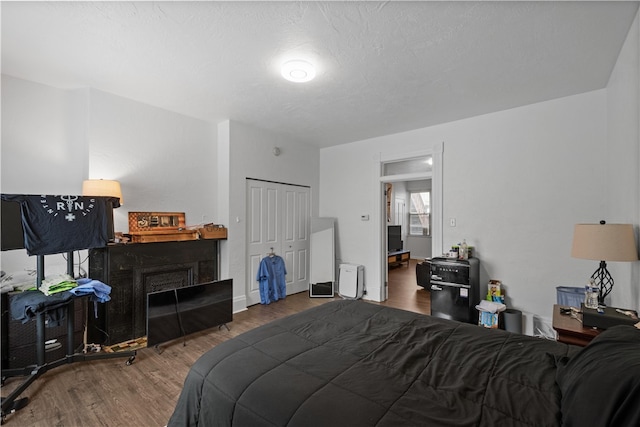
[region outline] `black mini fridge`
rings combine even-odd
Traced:
[[[430,277],[431,315],[437,317],[474,324],[478,324],[478,313],[475,307],[480,301],[479,278],[479,260],[473,257],[466,260],[461,260],[453,258],[435,257],[430,260]]]

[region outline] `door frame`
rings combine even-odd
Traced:
[[[377,153],[374,157],[374,186],[375,190],[374,199],[374,224],[378,232],[374,236],[374,249],[376,269],[379,278],[380,290],[379,295],[370,295],[377,301],[386,301],[388,293],[388,278],[386,240],[386,211],[385,184],[395,182],[425,179],[432,179],[432,185],[431,195],[432,203],[432,254],[442,254],[443,242],[443,160],[444,142],[434,143],[431,149],[408,152],[401,152]],[[432,155],[433,162],[431,172],[414,173],[384,176],[384,165],[387,163],[408,160]]]

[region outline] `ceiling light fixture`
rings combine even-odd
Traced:
[[[306,61],[302,60],[292,60],[283,64],[281,71],[282,76],[287,80],[294,82],[299,83],[307,82],[311,80],[315,77],[316,73],[314,66],[310,63]]]

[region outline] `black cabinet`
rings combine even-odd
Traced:
[[[431,273],[430,278],[431,312],[432,316],[474,324],[478,324],[478,312],[474,306],[480,302],[479,285],[479,261],[476,257],[465,260],[450,258],[435,257],[430,260]]]
[[[211,239],[188,241],[120,244],[89,250],[89,277],[107,284],[112,288],[111,299],[108,303],[98,305],[98,317],[89,316],[87,336],[89,343],[111,345],[138,338],[146,335],[146,306],[148,293],[183,287],[218,280],[218,241]]]
[[[2,369],[17,369],[36,364],[37,360],[36,344],[37,340],[36,323],[35,319],[23,324],[22,322],[14,319],[10,307],[10,302],[14,292],[1,294],[2,316]],[[45,352],[45,362],[49,363],[65,357],[67,349],[67,326],[64,319],[59,326],[49,327],[49,322],[45,322],[45,341],[56,340]],[[74,348],[80,348],[83,344],[83,334],[87,305],[87,298],[75,298],[73,302],[74,316]]]

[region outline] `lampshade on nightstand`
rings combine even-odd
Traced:
[[[599,288],[598,304],[604,304],[605,297],[611,292],[614,282],[606,267],[606,261],[612,261],[629,262],[638,260],[638,255],[633,228],[633,224],[606,224],[604,220],[598,224],[575,224],[571,256],[575,258],[594,260],[600,261],[600,266],[591,277]]]
[[[118,197],[120,201],[120,205],[123,205],[123,201],[120,183],[114,180],[91,179],[83,181],[82,194],[85,196],[103,196]]]

